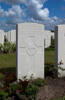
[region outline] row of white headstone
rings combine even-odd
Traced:
[[[40,24],[32,23],[21,23],[23,24],[18,24],[16,27],[17,36],[16,36],[17,38],[16,43],[17,41],[16,45],[17,43],[17,79],[21,79],[25,76],[27,76],[28,80],[31,76],[32,74],[34,78],[44,78],[44,33],[43,35],[44,31],[44,26]],[[60,76],[58,75],[60,77],[65,76],[65,70],[64,72],[65,64],[65,48],[64,44],[65,40],[65,25],[60,25],[56,27],[55,32],[55,58],[56,56],[55,63],[56,67],[57,65],[58,71],[59,73],[60,71]]]
[[[44,33],[44,48],[47,48],[51,46],[51,38],[55,39],[54,38],[54,32],[49,31],[45,30],[44,29],[43,35]]]
[[[0,43],[3,44],[4,43],[4,39],[5,33],[3,30],[0,30]]]
[[[16,30],[12,30],[7,32],[4,32],[4,30],[0,30],[0,43],[3,44],[4,43],[5,35],[6,37],[7,38],[9,42],[14,43],[16,43]]]
[[[6,39],[7,38],[9,42],[14,43],[16,43],[16,30],[12,30],[7,32],[5,32],[2,30],[0,30],[0,43],[4,44],[2,43],[4,43],[4,38],[6,35]],[[44,43],[45,41],[44,45],[45,43],[44,47],[47,48],[51,46],[51,37],[55,38],[54,37],[54,33],[50,32],[52,31],[47,31],[45,29],[43,35],[44,33]]]
[[[16,30],[12,30],[10,31],[9,31],[5,33],[6,37],[7,38],[9,42],[14,43],[16,43]]]

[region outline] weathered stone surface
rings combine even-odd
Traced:
[[[18,24],[16,28],[17,30],[17,77],[18,79],[22,79],[22,77],[27,76],[27,78],[31,78],[30,77],[33,73],[33,77],[36,78],[41,77],[39,78],[44,78],[44,40],[43,29],[44,29],[43,25],[34,23],[21,23],[23,24]]]
[[[58,76],[60,77],[65,76],[65,44],[64,46],[65,42],[65,25],[58,25],[57,27],[56,25],[55,34],[55,64],[58,68]]]

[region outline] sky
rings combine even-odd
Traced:
[[[13,29],[14,29],[16,28],[16,24],[24,22],[33,22],[40,23],[45,25],[45,29],[50,30],[54,30],[55,26],[59,24],[65,24],[65,0],[0,0],[0,29],[4,29],[2,30],[7,31]]]

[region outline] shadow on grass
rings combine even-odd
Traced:
[[[16,75],[16,67],[10,67],[8,68],[1,68],[0,71],[1,72],[5,71],[9,73],[14,72]]]
[[[56,67],[52,64],[45,64],[45,77],[49,77],[48,76],[55,78],[53,77],[57,77],[58,73],[57,67]],[[14,72],[15,76],[16,74],[16,67],[11,67],[7,68],[2,68],[1,67],[0,72],[1,74],[4,70],[5,71],[9,73]]]
[[[54,48],[48,47],[50,48],[45,48],[45,51],[54,51],[56,49]]]

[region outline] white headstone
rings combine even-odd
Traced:
[[[16,30],[10,30],[12,31],[8,31],[6,36],[9,42],[14,43],[16,42]]]
[[[4,31],[2,30],[0,30],[0,43],[3,44],[4,42]]]
[[[54,31],[53,33],[51,30],[51,35],[52,39],[55,39]]]
[[[58,25],[57,27],[56,25],[55,34],[55,63],[58,68],[58,76],[60,77],[65,76],[65,25]]]
[[[11,30],[11,42],[14,43],[16,42],[16,30]]]
[[[33,77],[36,78],[41,77],[39,78],[44,78],[44,38],[43,34],[44,26],[40,24],[32,23],[21,23],[23,24],[18,24],[16,28],[17,30],[17,77],[18,79],[22,79],[22,77],[27,76],[28,80],[33,73]]]
[[[45,29],[44,34],[44,43],[45,41],[44,45],[45,43],[45,48],[47,48],[51,46],[51,31],[46,31]]]

